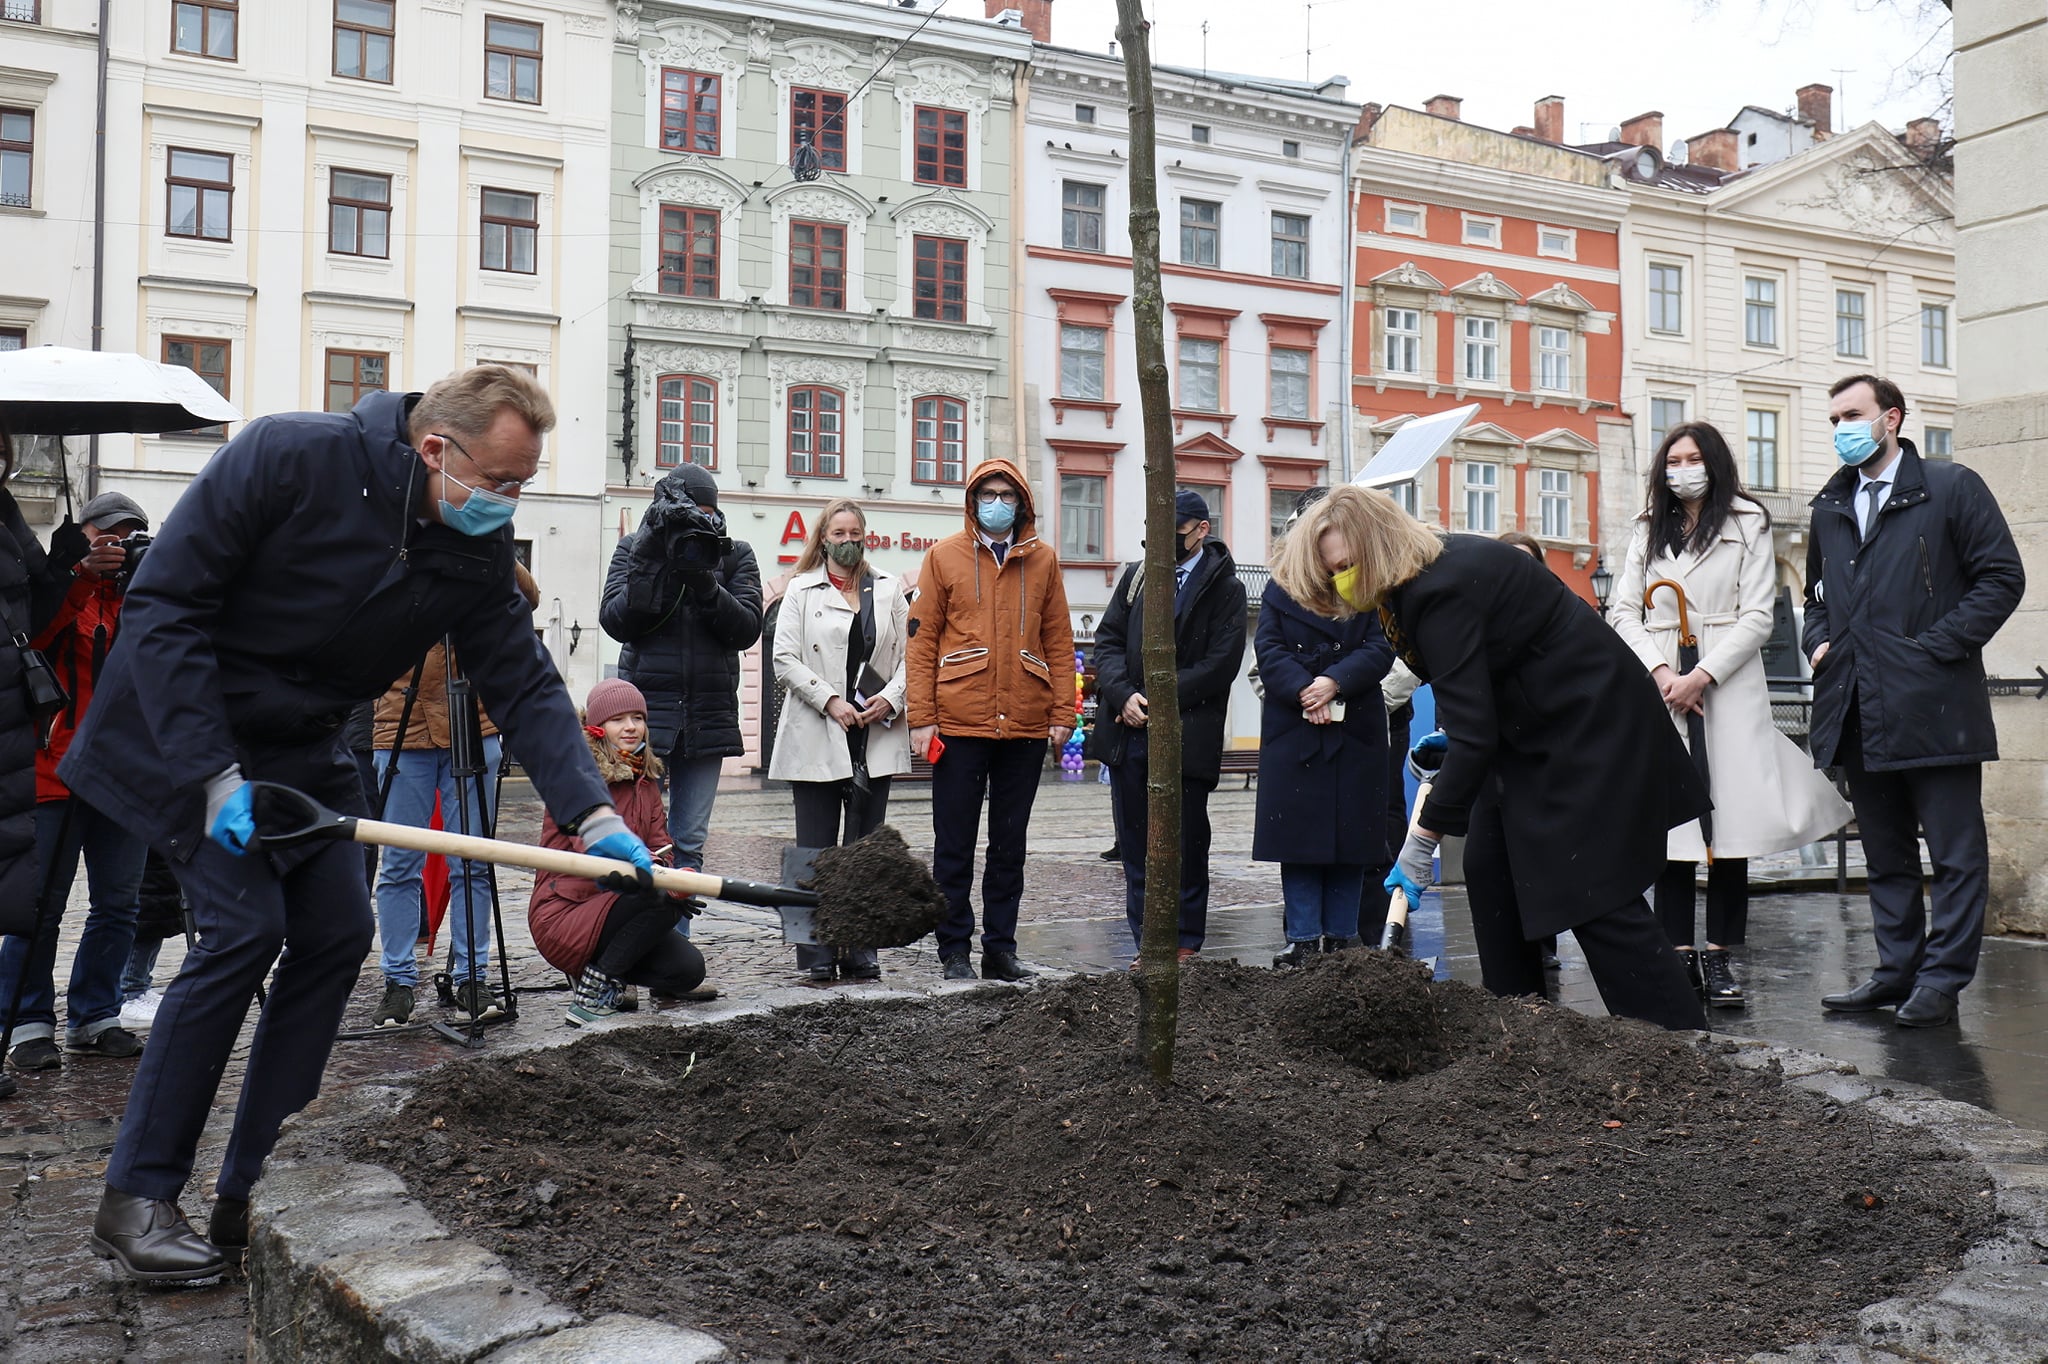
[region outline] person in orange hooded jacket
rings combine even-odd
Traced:
[[[927,755],[935,736],[944,748],[933,770],[934,876],[949,905],[936,934],[946,979],[973,978],[969,955],[974,928],[971,893],[974,853],[985,799],[989,810],[987,853],[982,885],[982,977],[1015,981],[1035,974],[1018,962],[1015,929],[1022,895],[1026,832],[1048,743],[1064,745],[1074,718],[1075,672],[1071,622],[1057,553],[1036,535],[1036,513],[1028,484],[1014,463],[993,458],[978,465],[967,482],[964,530],[941,540],[925,556],[910,617],[907,655],[908,709],[913,755]]]

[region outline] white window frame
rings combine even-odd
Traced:
[[[1502,249],[1502,219],[1498,216],[1464,213],[1462,219],[1461,242],[1465,245]],[[1482,229],[1482,234],[1475,237],[1475,229]]]
[[[1539,467],[1534,471],[1536,475],[1537,533],[1540,539],[1571,541],[1575,536],[1576,479],[1571,470],[1559,468]]]
[[[1683,338],[1686,334],[1686,277],[1690,264],[1684,261],[1651,259],[1645,263],[1645,329],[1653,335]],[[1658,326],[1658,300],[1662,292],[1656,288],[1657,275],[1660,270],[1673,270],[1677,272],[1676,313],[1675,325],[1670,327]]]
[[[1217,413],[1223,410],[1224,341],[1214,337],[1177,337],[1175,364],[1174,406],[1182,410]],[[1198,373],[1207,373],[1210,381],[1210,393],[1190,395],[1187,377],[1191,368]],[[1214,358],[1196,360],[1191,366],[1189,356],[1189,347],[1213,347]],[[1206,396],[1210,401],[1205,404],[1196,402],[1193,398]]]
[[[1837,284],[1834,289],[1835,354],[1838,358],[1864,360],[1870,359],[1871,329],[1871,293],[1868,287]],[[1853,327],[1859,343],[1859,349],[1844,349],[1846,327]],[[1859,308],[1853,313],[1844,308],[1845,299],[1858,299]]]
[[[1057,470],[1060,560],[1068,563],[1105,561],[1110,559],[1108,497],[1108,477],[1102,474],[1072,470]],[[1085,546],[1069,542],[1080,539],[1080,525],[1084,517],[1094,520],[1100,552],[1092,556],[1085,552]],[[1093,484],[1095,500],[1069,503],[1067,496],[1068,479]]]
[[[1653,456],[1655,451],[1671,428],[1688,420],[1689,400],[1683,396],[1661,395],[1652,394],[1649,399],[1650,405],[1647,415],[1649,434],[1648,454]],[[1676,419],[1659,428],[1657,421],[1658,405],[1666,403],[1676,404],[1678,410]]]
[[[1570,260],[1576,260],[1576,229],[1537,224],[1537,254],[1541,256]],[[1562,238],[1562,245],[1554,250],[1545,244],[1545,236],[1553,234]]]
[[[1413,479],[1384,489],[1390,497],[1410,515],[1419,517],[1420,495],[1419,484]]]
[[[1427,235],[1427,209],[1425,205],[1387,201],[1385,205],[1384,231],[1392,234],[1422,237]],[[1398,213],[1413,213],[1415,220],[1413,227],[1397,225],[1394,215]]]
[[[1928,458],[1952,460],[1954,451],[1953,428],[1949,426],[1925,425],[1923,429],[1923,448],[1921,453]]]
[[[1921,306],[1920,343],[1920,358],[1922,368],[1946,371],[1953,370],[1954,331],[1951,305],[1947,302],[1931,303],[1923,302]],[[1940,339],[1940,358],[1930,358],[1929,335],[1938,335]],[[1941,320],[1939,332],[1931,332],[1928,324],[1931,313],[1939,313]]]
[[[1536,344],[1536,389],[1542,392],[1570,393],[1574,391],[1574,333],[1569,327],[1539,322],[1534,328]],[[1545,344],[1555,338],[1562,338],[1562,346]],[[1560,371],[1553,376],[1553,367]]]
[[[1743,277],[1743,344],[1746,348],[1776,350],[1781,349],[1780,279],[1772,274],[1745,273]],[[1751,323],[1757,317],[1768,318],[1770,339],[1759,339]],[[1752,286],[1765,286],[1769,293],[1768,299],[1754,297]]]
[[[1290,420],[1306,421],[1312,417],[1312,396],[1315,355],[1313,351],[1297,347],[1274,346],[1268,350],[1268,415]],[[1283,411],[1280,399],[1283,388],[1299,393],[1299,405]],[[1282,369],[1279,358],[1283,356],[1299,356],[1299,369]]]
[[[1464,462],[1460,484],[1463,495],[1465,530],[1476,533],[1497,534],[1500,528],[1501,465],[1493,462],[1469,460]],[[1485,517],[1474,518],[1475,507],[1488,513]],[[1474,478],[1483,470],[1484,478]]]
[[[1501,362],[1502,343],[1500,337],[1502,319],[1484,315],[1466,314],[1460,316],[1459,339],[1459,374],[1461,383],[1500,387],[1503,382]],[[1490,375],[1474,375],[1472,364],[1475,354],[1490,356]],[[1480,334],[1475,335],[1475,324],[1480,324]]]
[[[1743,481],[1748,488],[1759,491],[1773,491],[1783,488],[1786,471],[1783,438],[1786,427],[1783,409],[1767,406],[1754,406],[1746,403],[1744,407],[1744,436]],[[1758,442],[1768,440],[1770,447],[1770,479],[1763,478],[1763,465],[1757,449]],[[1759,417],[1770,418],[1768,437],[1759,433]]]
[[[1422,373],[1422,360],[1425,310],[1422,306],[1406,307],[1389,304],[1382,309],[1382,327],[1383,343],[1380,356],[1382,373],[1418,376]],[[1395,364],[1397,343],[1411,364],[1403,366]],[[1405,320],[1412,319],[1412,328],[1395,328],[1394,323],[1397,313]]]
[[[1058,396],[1063,399],[1096,402],[1106,401],[1108,389],[1109,345],[1110,332],[1105,328],[1063,322],[1059,328],[1060,355]],[[1094,365],[1095,393],[1068,392],[1067,381],[1069,370],[1067,362],[1069,356],[1076,357],[1078,377],[1084,379],[1090,376],[1080,370],[1091,358]],[[1074,334],[1086,333],[1094,338],[1094,345],[1070,345]]]

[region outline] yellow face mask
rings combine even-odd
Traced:
[[[1354,609],[1362,612],[1370,609],[1370,604],[1363,599],[1360,568],[1353,566],[1341,570],[1332,575],[1332,585],[1337,594]]]

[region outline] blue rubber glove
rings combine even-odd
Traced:
[[[256,833],[251,789],[237,763],[232,765],[206,782],[205,821],[208,837],[236,856],[245,855]]]
[[[1437,729],[1419,739],[1411,746],[1407,759],[1407,772],[1418,782],[1432,781],[1441,768],[1448,749],[1448,736],[1443,730]]]
[[[586,852],[592,855],[631,863],[639,873],[642,886],[651,884],[653,864],[652,855],[642,840],[629,829],[621,817],[614,813],[608,813],[585,821],[579,832]]]
[[[1424,892],[1436,882],[1435,857],[1440,840],[1410,831],[1394,867],[1383,883],[1383,888],[1390,894],[1397,890],[1405,894],[1411,910],[1420,906]]]

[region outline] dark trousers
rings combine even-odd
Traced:
[[[705,975],[705,962],[699,949],[676,929],[681,916],[680,909],[665,896],[620,895],[609,910],[590,964],[601,974],[669,996],[679,996],[699,986]]]
[[[1988,893],[1988,842],[1981,801],[1982,769],[1977,763],[1874,772],[1863,769],[1860,735],[1852,722],[1844,728],[1840,752],[1866,857],[1870,906],[1880,962],[1873,978],[1888,986],[1927,986],[1953,998],[1974,978],[1979,958]],[[1924,900],[1918,837],[1924,831],[1933,868],[1931,921]]]
[[[1640,1019],[1670,1029],[1705,1028],[1705,1013],[1685,970],[1642,895],[1571,928],[1608,1011],[1613,1015]],[[1498,996],[1543,995],[1542,945],[1525,934],[1498,798],[1488,793],[1474,804],[1465,850],[1465,873],[1485,989]]]
[[[891,777],[870,777],[867,801],[858,818],[852,803],[852,780],[818,782],[798,781],[791,782],[795,813],[796,843],[803,848],[826,848],[857,841],[885,823]],[[875,947],[857,947],[838,950],[819,944],[797,944],[795,950],[798,969],[806,970],[839,962],[856,971],[874,966],[879,959]]]
[[[255,990],[276,961],[267,1004],[256,1026],[217,1192],[223,1198],[246,1198],[285,1118],[315,1098],[337,1029],[371,943],[373,922],[358,849],[347,842],[324,845],[280,875],[269,855],[233,855],[209,840],[201,840],[190,862],[172,865],[196,926],[197,940],[164,997],[135,1075],[105,1183],[138,1198],[178,1199],[191,1174],[196,1147]]]
[[[1133,744],[1123,763],[1111,767],[1111,790],[1116,835],[1126,882],[1126,911],[1134,946],[1142,946],[1149,812],[1146,784],[1149,766],[1145,749]],[[1209,863],[1211,828],[1207,810],[1210,785],[1184,781],[1181,794],[1181,887],[1177,946],[1198,950],[1204,943],[1209,895]]]
[[[1746,858],[1718,858],[1709,864],[1706,904],[1706,942],[1723,948],[1745,944],[1748,903],[1748,864]],[[1654,893],[1655,914],[1673,947],[1695,947],[1697,863],[1670,861],[1656,883]]]
[[[1023,889],[1027,830],[1048,745],[1043,738],[999,740],[986,738],[942,736],[946,750],[933,770],[934,877],[948,904],[948,913],[935,932],[941,958],[965,957],[971,948],[975,921],[971,899],[974,857],[984,803],[988,812],[988,840],[982,883],[982,949],[986,952],[1016,952],[1016,926]]]
[[[1389,741],[1388,760],[1388,801],[1385,815],[1388,860],[1367,869],[1360,902],[1359,935],[1367,946],[1376,946],[1384,931],[1391,895],[1383,886],[1405,841],[1409,818],[1404,780],[1414,712],[1410,703],[1388,714]]]

